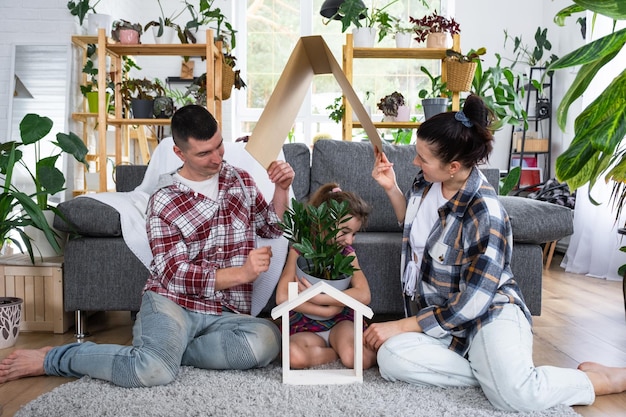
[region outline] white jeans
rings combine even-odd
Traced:
[[[574,369],[545,366],[535,367],[532,358],[532,347],[533,339],[531,327],[521,310],[516,305],[507,305],[495,320],[484,326],[473,339],[468,353],[469,361],[448,348],[451,338],[436,339],[423,333],[404,333],[390,338],[380,348],[377,357],[381,376],[390,381],[398,380],[422,386],[455,387],[480,386],[493,407],[508,411],[521,411],[526,412],[545,409],[558,405],[590,405],[595,399],[593,386],[584,372]]]

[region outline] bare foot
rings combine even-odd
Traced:
[[[39,349],[21,350],[16,350],[0,362],[0,383],[4,383],[10,381],[26,377],[33,376],[45,375],[43,364],[45,356],[52,348],[50,345]]]
[[[590,379],[594,387],[596,395],[602,395],[620,393],[626,391],[626,368],[610,367],[594,362],[583,362],[578,367],[578,369],[584,371]]]

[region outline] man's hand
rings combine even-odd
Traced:
[[[284,190],[288,190],[292,183],[295,176],[295,173],[293,169],[290,164],[284,161],[274,161],[269,165],[268,172],[269,178],[273,183],[279,187]]]
[[[271,246],[264,246],[251,251],[242,268],[246,273],[247,282],[253,282],[258,277],[260,273],[268,271],[272,255]]]

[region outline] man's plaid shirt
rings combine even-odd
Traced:
[[[512,253],[512,232],[509,217],[500,203],[496,192],[479,170],[474,168],[465,184],[454,197],[439,209],[439,220],[429,234],[424,252],[415,300],[416,304],[415,315],[424,333],[437,338],[452,335],[451,349],[462,355],[466,353],[473,336],[481,327],[495,318],[504,304],[517,304],[531,322],[531,315],[523,300],[522,293],[514,280],[510,265]],[[431,184],[426,181],[420,171],[408,193],[407,213],[404,223],[402,261],[403,269],[411,258],[412,253],[409,243],[411,225],[422,197],[430,188]]]
[[[150,276],[143,291],[152,291],[165,296],[185,308],[193,311],[220,315],[223,306],[240,313],[250,314],[252,284],[245,284],[219,291],[215,291],[215,278],[217,269],[243,266],[251,249],[255,248],[255,235],[265,238],[277,238],[283,233],[277,224],[279,220],[272,205],[268,204],[248,173],[224,162],[219,173],[219,190],[216,202],[172,179],[173,173],[161,175],[157,191],[149,199],[147,214],[147,231],[152,252],[154,256],[150,269]]]

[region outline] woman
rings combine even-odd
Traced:
[[[408,317],[396,321],[372,324],[364,334],[365,343],[376,350],[381,376],[390,381],[400,380],[418,385],[448,387],[480,386],[491,403],[497,408],[509,411],[543,410],[559,404],[572,405],[589,405],[597,395],[626,391],[626,368],[611,368],[587,362],[574,369],[533,366],[531,316],[511,272],[512,236],[510,221],[494,190],[476,166],[486,161],[492,149],[493,136],[489,128],[492,115],[479,97],[471,95],[466,100],[462,111],[442,113],[424,122],[417,131],[415,163],[420,169],[406,198],[396,184],[393,167],[384,154],[377,152],[372,175],[389,197],[399,222],[404,225],[402,261],[403,284]]]

